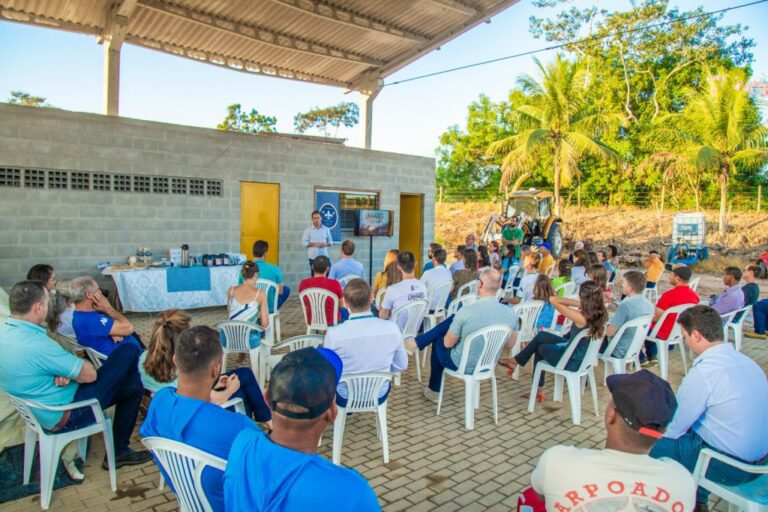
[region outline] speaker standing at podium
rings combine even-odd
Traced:
[[[311,216],[313,225],[305,229],[302,239],[303,246],[308,249],[308,256],[311,276],[312,270],[312,264],[314,259],[318,256],[324,256],[329,257],[329,255],[327,247],[331,246],[333,242],[331,232],[329,228],[322,225],[321,216],[320,211],[314,210]]]

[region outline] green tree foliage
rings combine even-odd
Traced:
[[[312,129],[317,129],[325,136],[330,136],[330,132],[329,128],[334,127],[333,137],[337,135],[340,125],[349,128],[356,126],[359,122],[359,108],[356,103],[348,102],[343,102],[338,105],[320,108],[314,108],[304,113],[297,114],[294,118],[294,127],[297,133],[303,134]]]
[[[50,107],[53,106],[47,103],[46,98],[42,97],[33,96],[28,93],[21,91],[10,91],[10,98],[6,101],[10,104],[16,104],[28,106],[45,107]]]
[[[257,110],[253,109],[249,112],[243,112],[241,104],[237,103],[227,107],[227,114],[225,118],[221,123],[217,125],[217,129],[224,131],[231,131],[247,133],[276,133],[275,125],[277,121],[276,117],[260,114]]]

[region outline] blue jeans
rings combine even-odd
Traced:
[[[283,285],[283,289],[282,293],[279,294],[277,300],[277,308],[280,309],[284,303],[288,298],[291,292],[291,290],[289,286],[285,285]]]
[[[416,337],[415,340],[420,350],[422,350],[428,346],[432,346],[430,361],[431,371],[428,385],[429,389],[439,393],[444,369],[457,370],[458,368],[451,358],[451,349],[445,347],[444,342],[444,338],[448,331],[453,321],[453,316],[450,316],[432,329]]]
[[[103,410],[116,405],[112,429],[116,456],[124,453],[128,448],[130,437],[135,427],[141,401],[144,393],[144,389],[138,371],[138,360],[140,352],[136,343],[119,343],[97,371],[97,378],[94,382],[80,385],[73,400],[80,401],[96,398]],[[75,430],[94,423],[95,419],[91,408],[81,408],[72,411],[67,422],[61,431]]]
[[[704,448],[710,448],[721,453],[725,453],[720,450],[715,449],[710,446],[696,433],[691,430],[677,439],[663,438],[657,441],[650,452],[650,456],[657,459],[665,457],[670,458],[678,462],[693,474],[700,451]],[[707,473],[707,478],[719,483],[730,485],[748,482],[759,477],[760,475],[746,473],[716,460],[712,460],[709,465]],[[706,504],[709,496],[709,491],[698,487],[697,491],[696,502]],[[740,460],[732,455],[726,454],[730,457]],[[765,459],[757,463],[765,463]],[[756,462],[742,461],[752,464]]]
[[[656,288],[656,282],[650,282],[650,281],[646,283],[646,289],[651,289]]]
[[[567,349],[570,342],[569,339],[544,331],[537,333],[531,342],[515,356],[515,359],[520,366],[525,366],[532,356],[534,359],[534,368],[537,363],[542,360],[554,366],[556,366]],[[574,351],[568,363],[565,368],[571,371],[578,369],[586,354],[589,342],[589,338],[584,338],[579,342],[580,344]],[[543,387],[545,383],[545,373],[541,372],[538,386]]]
[[[754,327],[754,332],[765,335],[768,322],[768,299],[763,299],[753,305]]]
[[[346,407],[348,402],[348,398],[341,397],[337,391],[336,396],[336,403],[338,407]],[[381,405],[387,398],[391,390],[391,385],[387,390],[383,396],[379,397],[378,404]]]
[[[241,398],[244,404],[247,416],[254,419],[259,422],[265,422],[271,420],[271,411],[264,399],[263,394],[255,377],[251,368],[239,368],[225,373],[228,375],[236,374],[240,383],[240,388],[233,394],[231,398]]]

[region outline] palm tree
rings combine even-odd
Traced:
[[[768,127],[760,125],[759,112],[747,88],[748,74],[737,67],[729,70],[720,70],[706,74],[699,88],[686,90],[687,104],[681,112],[660,117],[656,133],[662,146],[671,148],[691,165],[702,172],[713,173],[720,184],[720,207],[719,230],[721,235],[725,234],[727,227],[727,197],[729,180],[739,171],[758,170],[768,159],[768,149],[765,142],[768,137]]]
[[[514,111],[520,130],[517,134],[492,143],[487,150],[490,156],[503,155],[501,190],[515,177],[530,170],[540,157],[548,155],[552,162],[555,203],[555,214],[559,215],[560,203],[560,186],[566,186],[579,174],[578,163],[586,155],[607,163],[618,164],[621,159],[617,153],[598,139],[603,131],[627,122],[620,112],[602,112],[586,100],[591,82],[580,61],[569,61],[558,54],[553,62],[545,66],[539,60],[535,61],[541,72],[540,82],[527,75],[518,78],[518,85],[528,97],[528,101]]]

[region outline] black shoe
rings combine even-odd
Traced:
[[[153,460],[150,452],[145,450],[143,451],[135,451],[129,448],[126,451],[115,457],[115,468],[118,469],[124,466],[140,465]],[[103,470],[108,470],[108,464],[105,456],[102,465]]]

